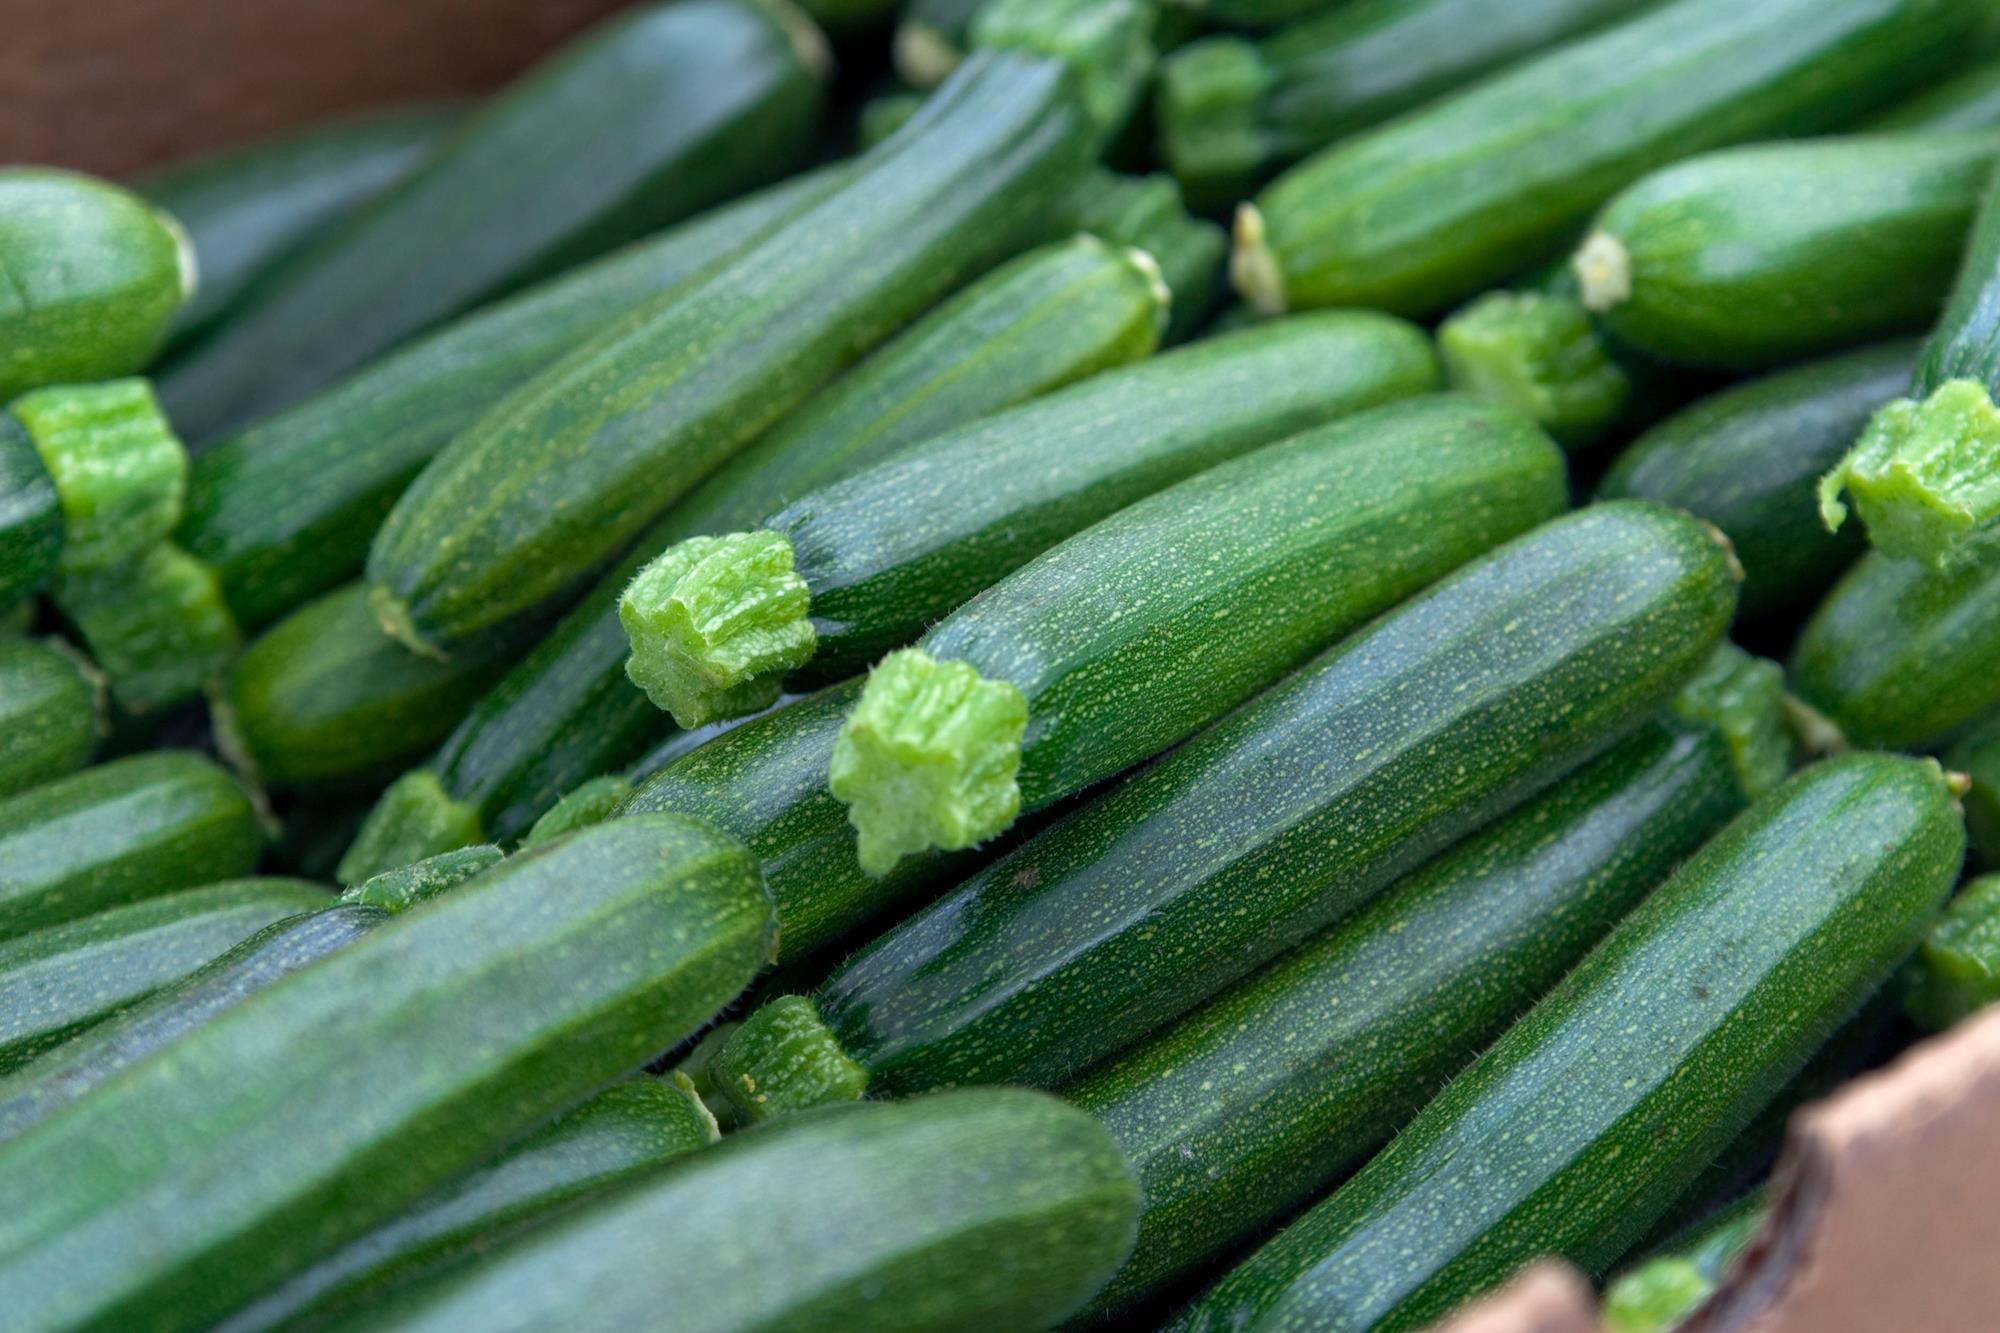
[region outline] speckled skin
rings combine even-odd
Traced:
[[[1606,31],[1569,44],[1307,159],[1256,196],[1288,306],[1365,305],[1417,316],[1439,310],[1544,259],[1603,201],[1650,170],[1708,147],[1825,129],[1918,88],[1962,59],[1966,48],[1993,30],[1994,14],[1986,0],[1762,0],[1679,0]]]
[[[331,903],[325,888],[302,879],[250,879],[180,890],[39,930],[0,944],[0,1071],[9,1071],[199,967],[272,922]]]
[[[1013,1088],[953,1092],[897,1104],[865,1104],[825,1110],[731,1137],[650,1182],[574,1212],[458,1274],[449,1274],[341,1328],[514,1333],[556,1328],[582,1333],[663,1326],[679,1333],[875,1333],[927,1329],[1012,1331],[1047,1327],[1077,1308],[1129,1249],[1138,1189],[1115,1143],[1087,1116],[1043,1095]]]
[[[736,995],[764,960],[771,926],[769,900],[743,850],[699,821],[662,816],[613,822],[515,857],[477,880],[379,928],[180,1038],[169,1057],[143,1062],[0,1149],[0,1188],[17,1204],[0,1223],[0,1281],[12,1322],[25,1329],[97,1324],[160,1333],[208,1325],[680,1040]]]
[[[1135,1254],[1090,1308],[1104,1314],[1136,1300],[1308,1201],[1373,1150],[1742,805],[1724,746],[1714,731],[1652,723],[1546,793],[1426,866],[1368,909],[1068,1090],[1067,1097],[1103,1121],[1134,1161],[1147,1197]]]
[[[75,771],[87,764],[104,728],[103,684],[86,661],[56,640],[0,639],[0,799]]]
[[[1927,760],[1859,753],[1813,766],[1745,813],[1630,915],[1609,938],[1355,1177],[1230,1274],[1175,1324],[1181,1330],[1394,1330],[1424,1326],[1537,1255],[1560,1254],[1594,1275],[1605,1271],[1915,944],[1957,876],[1965,838],[1940,770]]]
[[[239,784],[208,758],[190,751],[156,751],[112,761],[44,784],[0,802],[0,940],[180,888],[250,873],[265,842],[256,810]]]
[[[1475,562],[1349,638],[1170,755],[1041,833],[851,958],[817,992],[822,1016],[885,1091],[909,1091],[950,1082],[1062,1082],[1195,1005],[1281,951],[1362,906],[1401,874],[1616,741],[1692,674],[1718,641],[1735,607],[1724,550],[1690,519],[1642,502],[1618,502],[1558,518]]]

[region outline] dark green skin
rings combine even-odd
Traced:
[[[1724,389],[1700,400],[1650,429],[1620,455],[1598,485],[1601,498],[1648,498],[1709,520],[1729,535],[1746,575],[1741,591],[1742,615],[1754,619],[1802,606],[1824,591],[1867,547],[1859,524],[1829,534],[1817,510],[1817,481],[1844,456],[1876,410],[1905,391],[1917,354],[1916,343],[1894,342],[1837,355]]]
[[[2000,128],[1952,133],[1859,136],[1797,144],[1757,145],[1701,156],[1649,176],[1610,202],[1594,226],[1624,244],[1630,263],[1631,294],[1600,317],[1613,337],[1646,353],[1676,363],[1723,369],[1751,369],[1782,364],[1929,325],[1952,284],[1981,195],[2000,149]]]
[[[1653,170],[1704,149],[1755,139],[1811,134],[1851,120],[1948,71],[2000,21],[1985,0],[1763,0],[1680,0],[1556,50],[1312,157],[1275,181],[1257,198],[1291,306],[1368,305],[1414,316],[1438,311],[1545,258],[1614,193]]]
[[[1092,1313],[1108,1314],[1146,1296],[1307,1202],[1390,1135],[1742,805],[1725,748],[1716,732],[1650,724],[1518,811],[1430,863],[1373,906],[1075,1086],[1065,1095],[1105,1123],[1133,1161],[1146,1197],[1135,1255],[1092,1304]]]
[[[748,984],[768,949],[771,909],[747,855],[699,822],[658,816],[607,823],[523,854],[274,985],[178,1039],[172,1059],[145,1060],[0,1149],[0,1189],[21,1202],[0,1225],[0,1281],[23,1328],[95,1325],[156,1332],[202,1328],[373,1227],[691,1033]]]
[[[1990,393],[2000,394],[2000,187],[1989,184],[1946,309],[1933,330],[1911,385],[1909,396],[1920,400],[1950,379],[1972,379],[1985,385]]]
[[[1690,519],[1642,502],[1618,502],[1564,516],[1476,561],[1344,641],[1260,697],[1110,792],[1057,822],[846,961],[817,991],[820,1016],[884,1092],[905,1092],[957,1082],[1062,1082],[1215,994],[1271,957],[1366,904],[1393,880],[1613,743],[1692,675],[1727,627],[1736,599],[1722,548]]]
[[[217,1333],[240,1333],[320,1322],[379,1300],[387,1293],[463,1257],[479,1255],[547,1214],[707,1146],[717,1134],[714,1122],[690,1093],[652,1077],[640,1076],[612,1086],[501,1156],[439,1189],[400,1216],[360,1238],[223,1322]]]
[[[245,875],[253,871],[265,841],[257,812],[241,786],[211,760],[192,751],[163,750],[118,759],[38,786],[0,802],[0,940],[189,886]]]
[[[408,618],[406,633],[446,651],[482,629],[563,596],[621,550],[703,477],[935,301],[1027,241],[1056,193],[1078,176],[1098,143],[1077,76],[1059,59],[1000,51],[969,59],[904,131],[859,160],[838,186],[724,264],[629,317],[499,403],[445,448],[398,502],[370,550],[368,577]]]
[[[1982,65],[1889,110],[1865,124],[1869,130],[1940,130],[1979,129],[2000,125],[2000,59]]]
[[[1239,1266],[1175,1324],[1178,1329],[1404,1329],[1426,1325],[1466,1298],[1502,1282],[1529,1259],[1554,1253],[1600,1276],[1913,947],[1957,877],[1965,836],[1940,771],[1927,760],[1859,753],[1822,763],[1794,777],[1715,838],[1347,1184]]]
[[[0,798],[11,796],[50,779],[72,773],[88,763],[104,728],[102,688],[86,662],[58,640],[0,639]]]
[[[934,659],[968,662],[986,679],[1018,686],[1029,708],[1018,778],[1023,810],[1044,808],[1181,741],[1345,633],[1491,548],[1564,511],[1569,500],[1563,454],[1541,430],[1509,410],[1462,396],[1431,395],[1344,418],[1225,463],[1129,506],[1059,544],[935,625],[917,644]]]
[[[232,663],[211,695],[220,739],[233,760],[261,782],[283,787],[334,788],[378,785],[434,746],[509,666],[508,655],[465,653],[443,662],[417,656],[385,636],[368,610],[365,586],[357,581],[302,606],[270,628]]]
[[[1438,371],[1429,340],[1409,324],[1370,312],[1332,312],[1208,339],[938,436],[850,477],[799,497],[763,521],[792,542],[798,574],[810,589],[818,642],[812,662],[794,676],[806,685],[843,679],[922,634],[924,628],[1048,548],[1141,498],[1214,465],[1337,416],[1435,388]]]
[[[1802,632],[1788,668],[1794,693],[1833,720],[1856,745],[1915,749],[1940,742],[2000,701],[2000,552],[1984,554],[1944,572],[1871,552],[1860,560],[1823,599]]]
[[[1987,868],[2000,868],[2000,711],[1980,721],[1945,754],[1944,761],[1952,771],[1964,773],[1972,784],[1963,798],[1970,836],[1979,859]]]
[[[176,164],[134,180],[132,188],[181,222],[194,247],[199,269],[198,291],[178,310],[169,329],[168,354],[197,339],[242,300],[252,283],[282,259],[383,192],[424,159],[463,115],[456,106],[419,106],[364,114]]]
[[[0,410],[0,611],[14,608],[46,586],[53,574],[64,541],[64,522],[54,483],[28,433],[12,415]]]
[[[380,908],[337,903],[266,924],[217,956],[79,1036],[29,1062],[0,1081],[0,1143],[24,1132],[127,1068],[285,976],[351,943],[389,918]]]
[[[327,904],[327,890],[305,880],[249,879],[181,890],[39,930],[0,944],[0,1073],[13,1070],[205,964],[250,935],[279,920]]]
[[[580,1209],[471,1266],[338,1327],[348,1329],[529,1331],[559,1327],[581,1333],[664,1326],[682,1333],[746,1333],[750,1330],[849,1333],[920,1329],[1029,1329],[1049,1327],[1080,1306],[1130,1248],[1138,1187],[1115,1144],[1088,1116],[1043,1095],[1011,1088],[956,1091],[900,1104],[861,1104],[822,1110],[731,1137],[652,1181]]]
[[[414,172],[339,228],[284,263],[217,331],[174,365],[160,383],[161,397],[184,437],[209,441],[286,408],[444,318],[571,266],[770,179],[785,170],[809,145],[820,110],[822,79],[778,16],[748,0],[697,0],[632,8],[600,24],[483,104]]]
[[[440,327],[293,407],[214,444],[192,459],[186,511],[176,540],[215,568],[231,610],[245,628],[254,628],[361,573],[369,544],[397,497],[436,452],[503,394],[645,300],[708,268],[833,180],[823,170],[782,182]]]

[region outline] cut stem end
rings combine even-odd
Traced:
[[[789,1112],[826,1104],[859,1100],[868,1088],[869,1072],[847,1054],[834,1033],[826,1026],[811,1001],[801,996],[783,996],[755,1010],[714,1054],[708,1070],[714,1086],[745,1121],[762,1121]]]

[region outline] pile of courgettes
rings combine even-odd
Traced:
[[[1983,0],[653,0],[626,8],[478,103],[395,107],[115,182],[52,167],[0,167],[0,1189],[0,1319],[9,1329],[1346,1330],[1422,1328],[1549,1254],[1606,1281],[1611,1328],[1665,1333],[1717,1291],[1765,1217],[1776,1130],[1790,1109],[2000,997],[2000,876],[2000,830],[2000,12]]]

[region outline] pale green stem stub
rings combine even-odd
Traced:
[[[714,1086],[745,1120],[758,1121],[819,1105],[861,1099],[869,1083],[868,1071],[847,1055],[810,1000],[797,995],[780,997],[756,1009],[715,1052],[708,1071]]]
[[[1829,529],[1837,529],[1848,514],[1842,493],[1867,526],[1870,544],[1887,555],[1943,567],[1986,545],[2000,529],[2000,414],[1984,385],[1972,380],[1951,380],[1921,402],[1899,398],[1879,410],[1845,459],[1820,482],[1819,497],[1822,516]]]

